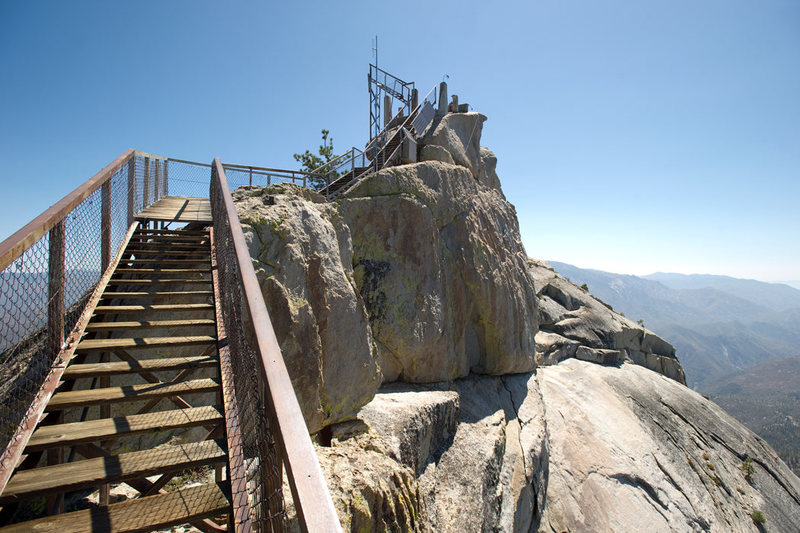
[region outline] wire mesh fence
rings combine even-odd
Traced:
[[[25,419],[35,415],[29,410],[41,393],[41,388],[65,339],[75,327],[112,254],[120,248],[135,213],[163,197],[166,187],[165,160],[131,152],[97,180],[91,180],[70,194],[78,196],[77,204],[66,212],[52,208],[39,218],[26,235],[14,236],[20,241],[5,248],[0,274],[0,401],[5,407],[0,413],[0,468],[4,471],[14,466],[7,463],[13,459],[8,452],[19,438],[18,429]],[[42,235],[29,246],[25,243],[37,235]]]
[[[214,240],[220,286],[224,288],[217,303],[221,312],[227,339],[220,339],[230,350],[231,375],[238,413],[239,432],[241,437],[244,466],[238,471],[231,469],[231,487],[245,487],[250,506],[253,529],[257,531],[282,531],[285,514],[281,486],[282,482],[281,465],[277,446],[270,428],[269,412],[265,403],[265,384],[258,370],[262,364],[246,333],[245,325],[249,323],[249,316],[236,252],[234,248],[232,231],[219,182],[212,178],[210,197],[214,222]],[[243,475],[245,479],[235,479],[236,475]],[[233,494],[234,501],[238,495]]]
[[[47,394],[41,385],[60,375],[54,362],[67,347],[79,321],[85,320],[85,308],[111,259],[120,250],[137,214],[167,196],[210,198],[217,253],[220,290],[219,311],[226,325],[233,387],[237,408],[244,468],[239,486],[231,469],[231,485],[243,487],[250,505],[252,527],[258,531],[282,531],[286,514],[282,494],[281,447],[272,435],[274,409],[267,402],[264,373],[255,371],[262,363],[252,343],[253,333],[238,261],[234,250],[229,216],[225,212],[219,183],[212,178],[212,165],[129,151],[8,240],[0,243],[0,403],[0,472],[4,475],[15,467],[27,437],[24,431],[41,412],[36,410]],[[306,173],[237,165],[226,167],[228,192],[243,186],[269,186],[287,182],[310,186]]]

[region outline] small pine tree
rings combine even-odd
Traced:
[[[307,150],[303,153],[297,153],[293,154],[294,159],[302,164],[301,170],[307,172],[311,172],[315,170],[324,176],[332,170],[327,164],[336,157],[334,153],[333,140],[328,129],[321,130],[323,144],[319,146],[318,155]],[[325,179],[321,177],[314,176],[310,178],[310,185],[316,190],[321,190],[327,185]],[[330,178],[335,179],[339,176],[337,172],[333,172]]]

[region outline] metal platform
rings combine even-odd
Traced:
[[[167,196],[141,211],[134,218],[139,221],[163,221],[187,223],[194,222],[200,222],[211,223],[212,221],[210,202],[207,198],[195,198],[187,197]]]

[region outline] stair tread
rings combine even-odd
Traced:
[[[163,304],[141,305],[96,306],[95,313],[120,313],[143,312],[151,311],[155,312],[172,311],[185,311],[214,310],[213,304],[191,303],[193,304]]]
[[[178,370],[188,368],[194,368],[215,367],[219,361],[216,356],[203,356],[176,357],[164,358],[142,359],[132,362],[125,361],[98,363],[74,364],[67,367],[63,375],[65,379],[113,375],[143,372],[152,372],[168,370]]]
[[[126,284],[135,285],[158,284],[192,283],[205,284],[210,284],[213,282],[209,279],[196,279],[174,278],[168,278],[164,279],[110,279],[108,285],[122,285]]]
[[[210,268],[198,268],[168,269],[146,268],[128,268],[123,267],[115,269],[115,273],[125,273],[148,274],[152,273],[155,274],[202,273],[206,273],[210,272]]]
[[[188,290],[190,291],[133,291],[129,292],[115,291],[107,291],[103,293],[102,297],[106,299],[117,298],[144,298],[168,296],[210,296],[214,293],[210,291]]]
[[[206,262],[210,260],[209,256],[205,254],[204,258],[198,259],[162,259],[156,258],[148,259],[144,258],[136,259],[124,259],[120,262],[126,264],[130,263],[137,264],[151,264],[155,263],[164,264],[189,264]]]
[[[221,386],[219,380],[210,378],[203,378],[194,380],[171,383],[150,383],[146,384],[78,390],[56,393],[51,398],[47,405],[46,410],[50,411],[101,404],[155,399],[156,398],[215,391]]]
[[[91,322],[85,327],[86,331],[121,330],[130,329],[144,329],[165,328],[188,327],[194,327],[201,328],[214,327],[216,323],[214,319],[189,319],[185,320],[164,320],[142,321]]]
[[[28,453],[35,451],[89,442],[106,440],[144,432],[213,424],[223,421],[223,415],[220,408],[215,406],[203,406],[189,409],[180,409],[150,413],[46,426],[41,426],[34,431],[26,447]]]
[[[216,342],[216,338],[212,336],[205,335],[201,336],[180,336],[158,337],[122,338],[98,339],[88,339],[80,341],[76,348],[77,352],[100,351],[118,349],[155,348],[177,346],[184,346],[212,344]]]
[[[210,440],[201,442],[166,446],[105,457],[101,457],[19,471],[15,473],[0,496],[0,504],[18,501],[22,498],[31,498],[55,492],[63,492],[92,487],[105,483],[114,483],[169,472],[173,472],[220,462],[226,460],[226,453],[221,442]]]
[[[0,529],[3,533],[10,533],[34,531],[41,533],[61,533],[68,531],[75,533],[88,533],[100,531],[124,531],[129,532],[148,531],[228,513],[231,506],[229,482],[203,484],[171,492],[124,501],[106,506],[56,515],[16,524]]]

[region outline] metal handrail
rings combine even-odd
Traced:
[[[238,266],[238,271],[244,294],[244,304],[248,310],[253,329],[260,368],[254,370],[261,374],[266,384],[267,403],[276,424],[275,438],[279,445],[301,527],[308,531],[330,532],[341,531],[341,527],[287,370],[263,297],[228,184],[223,164],[216,157],[213,164],[214,171],[212,179],[218,180],[217,186],[222,198]]]
[[[129,149],[92,177],[12,235],[0,243],[0,271],[4,270],[49,231],[65,218],[71,211],[105,183],[124,165],[128,163],[135,155],[135,150]]]

